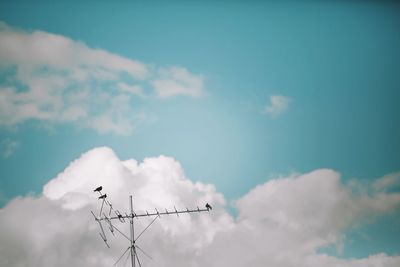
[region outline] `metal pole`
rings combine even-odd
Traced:
[[[132,195],[130,195],[130,208],[131,212],[130,216],[131,216],[130,220],[130,224],[131,240],[131,266],[134,267],[135,267],[135,256],[136,258],[134,247],[134,220],[133,222],[134,217],[133,206],[133,202]]]

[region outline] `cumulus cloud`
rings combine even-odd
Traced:
[[[286,266],[350,266],[400,266],[400,257],[378,253],[362,259],[341,259],[317,252],[319,248],[341,242],[344,230],[355,223],[359,223],[372,216],[378,216],[392,211],[400,205],[400,193],[380,191],[354,194],[351,186],[342,184],[339,173],[332,170],[323,169],[304,174],[275,179],[258,186],[237,201],[238,217],[232,217],[226,210],[224,197],[213,185],[190,181],[185,175],[182,167],[174,158],[165,157],[147,158],[140,163],[132,159],[120,160],[111,149],[102,147],[90,150],[74,161],[62,172],[44,186],[42,196],[17,197],[0,211],[0,266],[111,266],[129,245],[124,238],[114,237],[108,232],[108,237],[111,248],[106,248],[98,235],[98,226],[88,211],[98,211],[97,195],[93,193],[93,188],[102,184],[115,210],[128,210],[128,195],[133,194],[136,212],[154,209],[196,207],[208,202],[215,206],[210,214],[202,214],[162,217],[138,241],[139,246],[152,256],[154,261],[139,253],[143,266],[255,266]],[[149,223],[149,219],[138,219],[136,223],[138,232]],[[127,231],[127,224],[121,224],[122,231]]]
[[[270,97],[270,101],[265,108],[263,112],[271,116],[272,117],[276,117],[285,112],[286,112],[289,106],[289,104],[291,100],[289,97],[280,95],[273,95],[271,96]]]
[[[92,48],[79,41],[73,40],[64,36],[40,31],[26,32],[0,24],[0,74],[2,78],[0,85],[0,125],[14,126],[29,120],[37,120],[52,123],[75,123],[81,128],[90,128],[102,133],[131,134],[135,124],[135,113],[139,112],[132,104],[132,98],[142,98],[146,95],[144,88],[149,88],[147,95],[161,97],[178,95],[201,96],[203,89],[203,77],[191,73],[184,68],[174,67],[168,68],[153,66],[112,53],[102,49]]]

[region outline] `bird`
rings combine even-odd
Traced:
[[[102,190],[102,186],[97,187],[94,191],[95,192],[100,192]]]
[[[205,208],[206,206],[207,210],[212,210],[212,208],[210,204],[208,203],[206,203]]]
[[[99,198],[98,196],[99,199],[104,199],[108,196],[105,194],[103,196],[102,194]]]

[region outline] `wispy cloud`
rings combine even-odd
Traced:
[[[2,157],[6,159],[12,156],[20,146],[20,143],[14,140],[9,139],[5,139],[0,143],[1,145],[1,149]]]
[[[195,97],[201,96],[203,91],[203,76],[190,73],[186,68],[172,66],[167,68],[151,65],[124,57],[104,50],[91,48],[83,43],[63,36],[40,31],[28,32],[15,29],[0,23],[0,68],[1,74],[4,78],[0,84],[0,125],[17,125],[28,120],[38,120],[53,123],[74,123],[83,128],[90,128],[102,133],[129,134],[134,130],[135,122],[133,118],[135,113],[140,111],[132,105],[132,99],[145,96],[165,98],[180,95]]]
[[[263,111],[263,113],[267,114],[274,118],[277,117],[288,110],[291,100],[289,97],[281,95],[271,95],[269,101],[269,102],[265,107]]]
[[[162,98],[166,98],[177,95],[185,95],[195,97],[199,97],[204,93],[203,86],[203,81],[204,79],[202,75],[196,75],[192,74],[187,70],[183,68],[175,67],[168,68],[162,69],[159,72],[160,78],[156,79],[151,82],[155,90],[157,95]]]

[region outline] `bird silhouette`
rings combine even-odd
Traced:
[[[100,192],[102,190],[102,186],[97,187],[94,191],[95,192]]]
[[[206,206],[207,210],[212,210],[212,208],[210,204],[208,203],[206,203],[205,208]]]
[[[104,199],[108,196],[105,194],[103,196],[102,194],[99,198],[98,196],[99,199]]]

